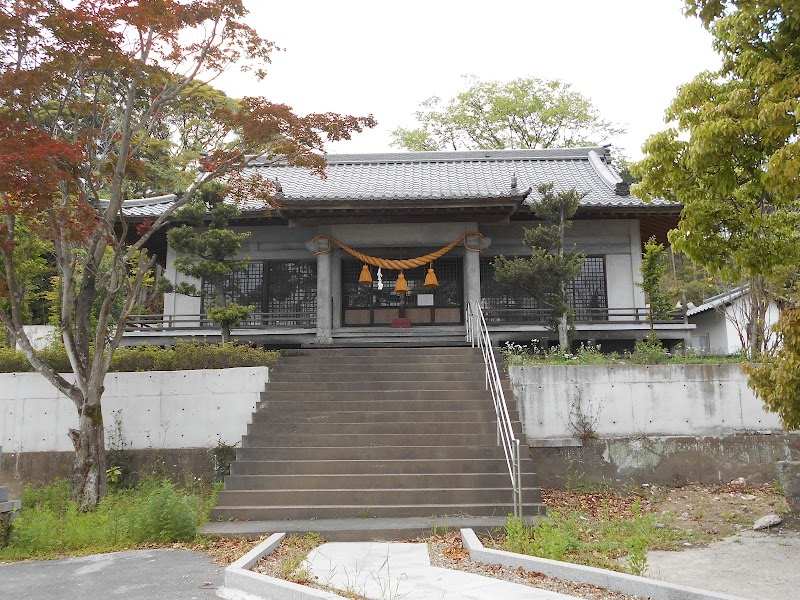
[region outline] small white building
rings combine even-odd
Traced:
[[[744,350],[747,340],[747,328],[750,306],[750,296],[746,287],[738,287],[707,299],[704,303],[687,310],[688,321],[696,326],[691,335],[691,347],[694,351],[716,354],[733,354]],[[765,330],[768,340],[774,339],[772,328],[779,316],[779,307],[774,300],[769,303],[765,323]]]

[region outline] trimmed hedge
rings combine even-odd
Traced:
[[[152,346],[142,346],[119,348],[112,359],[110,372],[166,371],[212,369],[259,366],[270,366],[276,364],[279,353],[232,343],[222,344],[212,344],[194,341],[178,341],[175,347],[167,348]],[[34,371],[22,352],[9,348],[0,348],[0,372],[30,372]],[[39,353],[42,358],[60,372],[72,372],[64,347],[59,345],[46,348]]]

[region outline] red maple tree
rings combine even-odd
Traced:
[[[187,140],[197,129],[181,132],[183,168],[175,170],[176,180],[189,181],[178,200],[148,226],[140,228],[138,241],[129,244],[122,205],[130,189],[148,189],[147,174],[156,150],[176,145],[164,126],[174,113],[224,71],[237,68],[260,80],[276,47],[246,23],[247,12],[240,0],[79,0],[0,0],[0,251],[5,272],[0,284],[0,319],[35,369],[75,403],[80,425],[68,432],[75,448],[72,495],[84,510],[96,506],[106,489],[103,421],[101,405],[104,379],[151,264],[145,245],[152,235],[163,227],[175,210],[191,200],[205,184],[224,177],[235,194],[271,199],[271,181],[237,176],[252,156],[283,154],[289,163],[324,173],[324,142],[343,139],[376,123],[372,117],[354,117],[328,113],[299,116],[288,106],[257,98],[217,102],[203,118],[203,127],[214,127],[213,134]],[[20,223],[51,242],[59,280],[59,329],[72,369],[72,378],[59,375],[39,356],[23,329],[24,303],[14,253]]]

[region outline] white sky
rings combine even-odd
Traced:
[[[590,98],[604,117],[626,128],[628,133],[608,139],[634,159],[641,158],[640,146],[649,135],[664,128],[663,113],[680,84],[690,81],[699,71],[716,68],[720,61],[711,48],[711,37],[696,20],[682,16],[682,0],[499,0],[478,2],[471,0],[407,0],[403,2],[295,0],[284,1],[244,0],[251,12],[249,22],[264,36],[286,50],[274,54],[268,77],[260,84],[231,71],[215,83],[233,97],[260,95],[290,105],[299,113],[332,111],[356,115],[374,114],[379,123],[375,129],[357,135],[350,141],[329,145],[328,151],[341,153],[392,151],[390,132],[398,126],[414,127],[413,113],[421,101],[435,94],[448,99],[461,89],[463,74],[476,74],[480,79],[505,81],[518,77],[559,78]]]

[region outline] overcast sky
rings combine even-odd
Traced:
[[[380,125],[356,138],[328,146],[330,151],[339,153],[392,151],[390,132],[398,126],[414,126],[413,113],[421,101],[435,94],[447,99],[462,89],[463,74],[476,74],[480,79],[505,81],[518,77],[559,78],[590,98],[604,116],[627,129],[627,133],[608,140],[635,159],[641,156],[640,147],[648,135],[664,128],[663,114],[677,87],[702,70],[717,68],[719,61],[711,46],[711,38],[695,19],[682,16],[682,0],[498,0],[477,2],[470,0],[407,0],[403,2],[294,0],[286,1],[244,0],[251,12],[250,23],[263,35],[286,50],[274,54],[267,79],[259,83],[230,72],[215,83],[231,96],[262,95],[273,101],[287,103],[300,113],[330,111],[356,115],[374,114]]]

